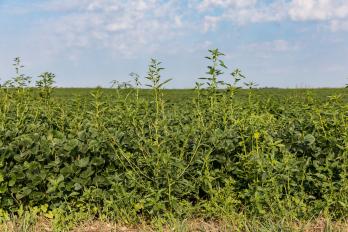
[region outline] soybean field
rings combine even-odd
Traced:
[[[20,70],[20,65],[16,66],[18,77],[4,84],[0,90],[0,218],[2,231],[58,231],[68,231],[80,226],[81,231],[91,231],[88,223],[99,222],[108,225],[98,231],[119,231],[123,228],[131,228],[136,231],[312,231],[318,227],[327,231],[343,231],[347,229],[348,205],[348,89],[258,89],[253,82],[243,83],[245,78],[240,70],[233,70],[230,83],[219,79],[223,72],[229,72],[218,50],[211,50],[206,78],[197,80],[197,84],[189,90],[165,90],[168,80],[161,76],[162,64],[153,59],[144,78],[134,74],[134,85],[114,88],[68,89],[54,88],[55,75],[51,73],[43,73],[34,84]]]

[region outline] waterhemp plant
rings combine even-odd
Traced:
[[[53,86],[55,82],[55,74],[49,72],[45,72],[40,75],[39,76],[40,79],[36,81],[36,87],[38,87],[40,91],[40,96],[45,99],[49,99],[50,98],[53,91]]]
[[[139,100],[139,92],[141,87],[140,76],[139,74],[132,72],[128,75],[134,80],[135,85],[136,95],[136,101],[138,104]]]
[[[222,53],[217,49],[212,49],[214,50],[209,50],[210,56],[204,57],[209,60],[213,63],[207,67],[208,69],[207,73],[209,77],[200,78],[200,79],[207,80],[206,84],[208,85],[209,90],[210,90],[214,93],[219,88],[219,84],[225,83],[221,80],[219,80],[219,75],[220,77],[223,73],[221,69],[227,69],[227,67],[224,62],[220,57],[226,55]]]
[[[172,79],[167,79],[163,81],[162,81],[160,72],[165,69],[161,66],[161,62],[160,62],[155,59],[151,59],[148,69],[147,75],[146,78],[151,83],[145,85],[153,90],[155,100],[156,108],[156,114],[159,115],[161,106],[163,110],[163,101],[161,89],[164,85],[168,83]]]

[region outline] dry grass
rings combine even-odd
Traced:
[[[348,221],[344,222],[328,222],[323,218],[319,218],[311,222],[304,226],[304,232],[316,232],[333,231],[337,232],[341,231],[344,232],[348,232]]]
[[[257,225],[261,222],[248,224],[249,223],[231,223],[214,221],[194,220],[185,221],[173,226],[168,225],[161,228],[156,228],[145,223],[136,225],[125,225],[100,221],[87,221],[78,225],[74,228],[66,231],[77,232],[154,232],[160,230],[164,232],[178,231],[207,232],[218,232],[241,231],[286,231],[321,232],[326,232],[330,231],[335,232],[348,232],[348,222],[329,222],[323,218],[318,218],[318,219],[305,223],[296,222],[287,224],[286,228],[282,229],[276,226],[274,227],[271,225],[259,227]],[[11,221],[6,223],[0,224],[0,232],[49,232],[54,231],[52,221],[41,217],[34,225],[26,226],[26,227],[19,223]]]

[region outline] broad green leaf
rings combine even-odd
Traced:
[[[89,165],[89,161],[90,161],[89,157],[84,157],[86,158],[83,158],[79,160],[76,161],[76,165],[81,168],[87,167]]]

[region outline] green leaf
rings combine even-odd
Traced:
[[[86,158],[83,158],[79,160],[76,161],[76,165],[81,168],[87,167],[89,163],[90,160],[89,157],[84,157]]]
[[[21,189],[20,193],[16,195],[17,197],[17,199],[21,199],[29,195],[30,195],[31,191],[32,192],[31,188],[27,187],[25,187]]]
[[[63,175],[59,175],[56,181],[57,184],[62,183],[60,182],[64,181],[64,176]]]
[[[8,190],[7,186],[5,185],[7,184],[2,184],[0,187],[0,194],[6,193]]]
[[[14,177],[12,177],[9,182],[8,185],[8,186],[13,187],[14,186],[16,182],[16,178]]]
[[[74,190],[77,191],[81,189],[82,189],[82,185],[79,183],[75,183],[74,186]]]
[[[74,170],[73,165],[68,165],[64,167],[60,170],[60,173],[64,176],[69,176],[71,174],[75,173]]]
[[[220,65],[220,66],[227,69],[228,68],[225,64],[224,61],[220,60],[219,59]]]
[[[311,134],[307,134],[304,138],[304,142],[308,144],[309,145],[310,145],[314,144],[315,140],[315,137]]]
[[[91,161],[91,164],[95,166],[99,166],[104,164],[105,162],[105,160],[103,158],[99,157],[93,157]]]

